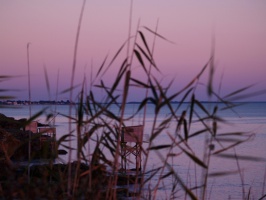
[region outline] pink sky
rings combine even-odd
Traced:
[[[217,87],[220,78],[223,74],[222,90],[224,94],[250,84],[257,83],[254,91],[265,89],[266,81],[265,77],[266,73],[266,1],[258,0],[251,1],[243,0],[225,0],[221,1],[209,0],[198,1],[194,0],[189,1],[183,0],[135,0],[133,6],[132,34],[135,33],[137,22],[140,18],[141,26],[146,26],[154,30],[158,18],[159,24],[158,32],[177,44],[173,45],[159,39],[156,44],[155,59],[162,72],[165,81],[175,78],[175,88],[181,89],[204,65],[210,57],[212,35],[215,34],[215,50]],[[13,79],[7,82],[1,83],[1,88],[19,89],[23,91],[12,93],[19,99],[28,99],[27,86],[27,69],[26,44],[30,42],[30,52],[32,95],[33,100],[48,99],[44,73],[44,65],[46,66],[52,88],[52,94],[54,98],[57,73],[59,69],[59,90],[66,89],[70,84],[70,78],[73,56],[73,50],[76,31],[82,0],[72,0],[56,1],[48,0],[42,1],[26,0],[0,1],[0,59],[1,75],[22,75],[22,77]],[[87,0],[81,31],[78,54],[77,70],[75,78],[77,84],[81,82],[85,72],[88,78],[90,75],[92,62],[94,73],[100,65],[107,54],[111,58],[126,39],[128,34],[128,27],[130,0],[91,0]],[[252,99],[266,101],[266,95],[262,95]],[[105,78],[106,82],[112,76],[113,70]],[[68,95],[61,95],[58,99],[68,99]],[[147,32],[148,41],[151,41],[153,37]],[[138,66],[134,66],[135,73],[139,73]],[[122,56],[126,55],[125,51]]]

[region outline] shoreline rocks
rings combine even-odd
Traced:
[[[0,160],[7,160],[5,161],[13,160],[24,161],[29,159],[29,139],[31,138],[30,144],[31,148],[31,159],[46,158],[56,158],[55,152],[52,152],[50,146],[51,145],[48,141],[41,145],[40,140],[41,134],[35,133],[30,132],[32,131],[23,131],[26,123],[26,119],[21,119],[17,120],[12,117],[8,117],[0,113]],[[46,125],[38,123],[38,126],[44,126]]]

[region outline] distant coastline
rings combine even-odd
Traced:
[[[9,105],[7,106],[12,105],[68,105],[75,104],[73,101],[72,104],[69,100],[63,101],[64,100],[58,101],[47,101],[43,100],[37,101],[18,100],[8,100],[4,101],[0,101],[0,105]]]
[[[13,106],[20,105],[71,105],[78,104],[75,102],[71,102],[68,100],[62,101],[64,100],[56,101],[43,100],[37,101],[31,101],[31,102],[27,100],[6,100],[4,101],[0,101],[0,105],[10,106],[15,105]],[[236,103],[266,103],[266,101],[246,101],[244,102],[233,102]],[[201,103],[219,103],[219,104],[223,102],[209,101],[201,101]],[[139,104],[142,102],[135,101],[131,101],[126,104]],[[181,103],[178,101],[173,101],[170,103],[175,104]],[[152,102],[147,102],[148,104],[152,104]],[[182,102],[185,103],[190,103],[188,102]]]

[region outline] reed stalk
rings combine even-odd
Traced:
[[[30,43],[27,43],[27,59],[28,75],[28,89],[29,105],[29,118],[33,117],[32,116],[31,109],[31,87],[30,70],[30,60],[29,55],[30,57],[29,50]],[[28,150],[28,160],[29,164],[28,169],[28,183],[30,183],[30,169],[31,153],[31,133],[29,133]]]
[[[69,133],[73,132],[72,131],[72,125],[71,127],[72,121],[71,119],[72,115],[72,107],[73,93],[74,81],[76,66],[77,57],[78,47],[80,32],[82,21],[86,0],[83,0],[83,2],[79,18],[77,30],[75,41],[74,51],[72,69],[72,74],[70,84],[70,104],[71,102],[69,109]],[[72,151],[72,147],[71,140],[69,140],[69,154],[68,177],[68,195],[70,198],[71,194],[71,185],[72,179],[71,170]]]

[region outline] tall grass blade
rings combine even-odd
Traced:
[[[169,148],[173,145],[158,145],[156,146],[150,147],[149,150],[158,150],[168,148]]]
[[[99,69],[96,75],[96,77],[98,77],[102,70],[104,66],[108,56],[106,54],[106,56]]]
[[[83,2],[79,18],[77,30],[75,41],[74,52],[73,58],[72,71],[70,83],[70,102],[72,103],[73,94],[73,90],[72,89],[74,86],[74,80],[76,67],[77,57],[78,46],[79,40],[80,32],[83,16],[84,11],[86,2],[86,0],[83,0]],[[69,199],[71,196],[71,163],[68,164],[68,177],[67,188],[67,192]],[[72,158],[72,153],[70,150],[69,155],[69,159],[68,157],[69,162],[71,162]],[[72,116],[72,107],[70,104],[69,111],[69,116]],[[69,117],[69,131],[71,131],[71,121]],[[70,147],[72,146],[71,141],[69,141],[69,145]]]
[[[155,32],[149,28],[145,26],[144,27],[144,28],[153,34],[162,39],[170,43],[175,44],[175,43],[169,40],[163,36],[161,35],[156,32]]]
[[[145,66],[144,62],[140,53],[136,50],[134,50],[135,55],[143,68],[146,73],[147,73],[147,70]]]
[[[144,35],[141,31],[138,31],[139,35],[140,34],[142,41],[143,42],[145,46],[147,51],[148,51],[150,57],[152,57],[152,52],[151,54],[150,48],[149,48]]]
[[[184,153],[189,157],[196,163],[200,166],[207,169],[208,167],[204,162],[199,159],[199,158],[185,150],[186,149],[181,148]],[[179,147],[180,149],[180,146]]]
[[[50,91],[50,86],[48,74],[46,66],[44,64],[44,70],[46,85],[48,93],[49,100],[51,100],[51,91],[50,93],[51,89]]]
[[[239,155],[237,156],[239,160],[244,160],[248,161],[261,162],[266,161],[266,159],[261,157],[249,156],[241,155]],[[235,155],[229,154],[217,154],[216,156],[223,158],[231,159],[235,159]]]
[[[239,171],[237,170],[233,171],[228,171],[214,172],[207,175],[210,177],[222,177],[230,175],[233,175],[239,173]]]
[[[151,57],[148,56],[150,55],[147,55],[145,51],[144,51],[140,45],[136,44],[136,46],[148,61],[151,65],[152,67],[153,65],[156,69],[157,70],[159,71]]]

